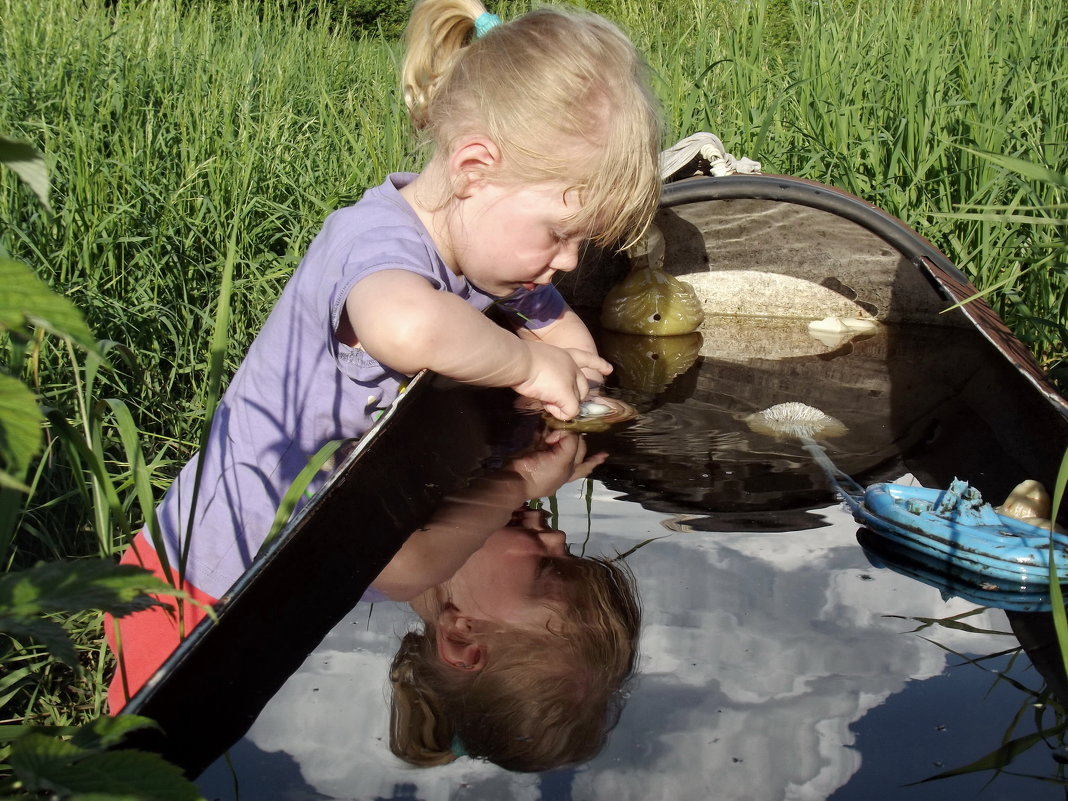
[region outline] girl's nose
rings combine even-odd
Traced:
[[[554,270],[567,272],[576,268],[578,264],[579,241],[577,237],[562,242],[549,266]]]
[[[549,556],[560,557],[567,555],[566,546],[566,533],[555,530],[544,531],[538,532],[538,536],[545,548]]]

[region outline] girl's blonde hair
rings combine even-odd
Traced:
[[[629,245],[644,231],[659,201],[659,113],[640,58],[626,36],[614,25],[598,15],[577,11],[542,8],[497,26],[480,38],[474,38],[475,20],[487,11],[478,0],[421,0],[415,6],[406,33],[407,49],[402,71],[403,90],[413,124],[443,153],[463,136],[486,134],[502,152],[502,171],[497,179],[532,183],[561,181],[578,194],[582,206],[569,223],[599,245]]]
[[[416,766],[444,765],[462,754],[485,759],[513,771],[541,771],[583,762],[598,754],[624,706],[622,688],[633,673],[641,613],[632,575],[623,563],[592,559],[565,559],[559,566],[570,588],[569,606],[559,630],[532,631],[521,629],[495,630],[479,638],[486,652],[486,666],[474,673],[455,669],[438,657],[434,626],[406,634],[390,668],[392,688],[390,746],[395,755]]]

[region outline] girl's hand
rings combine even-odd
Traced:
[[[573,348],[595,354],[598,352],[595,342],[584,322],[570,307],[566,307],[559,318],[545,326],[534,329],[521,328],[516,332],[519,337],[526,340],[536,340],[565,349]],[[586,377],[589,387],[589,392],[593,392],[604,383],[604,372],[587,366],[582,371]]]
[[[566,483],[589,476],[593,469],[605,461],[607,454],[599,453],[587,458],[585,438],[571,431],[548,430],[539,448],[512,460],[506,468],[517,474],[524,481],[526,499],[540,498],[553,494]]]
[[[546,411],[561,420],[571,420],[579,413],[579,405],[588,393],[590,385],[584,370],[603,376],[611,372],[612,367],[606,360],[586,350],[571,348],[563,349],[537,341],[523,340],[528,349],[530,361],[527,378],[512,387],[522,395],[542,402]]]

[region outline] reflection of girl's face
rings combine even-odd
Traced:
[[[566,601],[565,583],[557,568],[559,561],[568,558],[564,533],[547,526],[544,513],[526,510],[512,521],[519,524],[499,529],[490,536],[482,547],[469,558],[448,583],[451,600],[463,614],[475,618],[543,629],[557,618]]]

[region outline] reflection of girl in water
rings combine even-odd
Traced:
[[[423,630],[406,634],[392,664],[391,750],[405,761],[422,766],[444,764],[462,755],[482,757],[511,770],[543,770],[588,760],[600,750],[622,707],[621,689],[634,667],[640,612],[633,577],[623,563],[568,555],[563,532],[548,527],[544,511],[516,507],[528,498],[539,498],[556,491],[567,480],[588,475],[604,455],[586,459],[583,438],[571,432],[549,431],[544,446],[512,461],[506,468],[439,512],[426,528],[417,532],[374,586],[394,598],[403,593],[424,622]],[[437,566],[451,561],[460,563],[448,578],[415,593],[421,563]],[[460,547],[447,555],[440,553],[447,540]],[[483,543],[471,552],[472,537]]]

